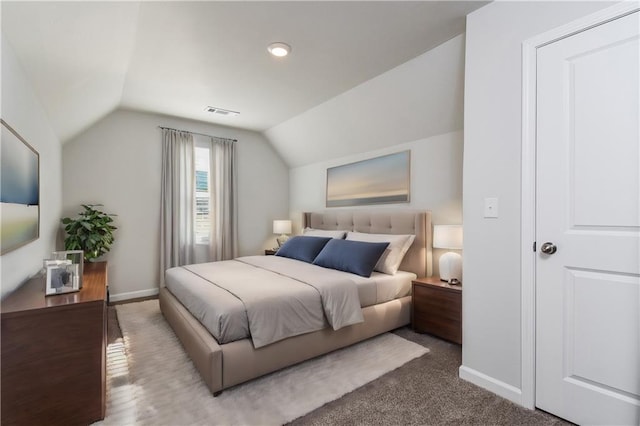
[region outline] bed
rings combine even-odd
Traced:
[[[176,283],[170,288],[161,288],[159,297],[161,311],[179,339],[211,392],[216,395],[225,389],[280,369],[358,342],[408,324],[410,320],[410,295],[397,298],[382,297],[382,301],[370,295],[382,293],[385,277],[373,274],[373,280],[359,280],[358,295],[362,307],[358,313],[363,321],[340,327],[336,330],[326,324],[322,328],[285,338],[278,338],[272,343],[268,340],[256,343],[251,332],[230,332],[226,334],[211,327],[218,327],[223,321],[217,317],[212,321],[204,321],[187,299],[183,305],[176,295],[185,300]],[[411,234],[415,236],[398,269],[416,276],[428,276],[432,273],[431,232],[431,215],[429,211],[410,211],[402,209],[384,210],[338,210],[326,212],[311,212],[303,214],[302,228],[312,228],[318,230],[343,230],[369,234]],[[289,268],[288,259],[268,259],[257,257],[245,257],[232,264],[241,276],[243,268],[268,265],[269,268]],[[178,273],[189,276],[195,281],[206,278],[207,266],[193,266],[192,271]],[[175,270],[171,279],[177,281]],[[308,266],[301,266],[302,272]],[[259,325],[261,316],[255,323]],[[236,279],[230,275],[232,282]]]

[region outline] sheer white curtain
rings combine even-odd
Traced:
[[[237,176],[236,153],[236,145],[235,140],[211,137],[209,141],[210,145],[210,186],[211,190],[210,207],[211,233],[209,245],[209,260],[213,261],[233,259],[238,255],[237,244]]]
[[[195,256],[195,232],[194,228],[195,208],[195,169],[193,136],[191,133],[169,129],[162,129],[163,146],[162,165],[161,200],[160,258],[160,286],[164,286],[164,273],[167,268],[193,263]]]

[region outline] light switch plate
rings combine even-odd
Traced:
[[[487,218],[497,218],[498,216],[498,198],[485,198],[484,209],[484,217]]]

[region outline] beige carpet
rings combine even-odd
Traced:
[[[348,393],[428,352],[423,346],[389,333],[229,389],[216,398],[211,395],[160,312],[157,299],[143,302],[116,306],[123,339],[108,346],[108,367],[107,415],[104,425],[142,424],[157,425],[239,424],[246,425],[284,424]]]

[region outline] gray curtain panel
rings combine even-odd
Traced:
[[[160,286],[164,287],[164,273],[166,269],[177,266],[194,263],[195,255],[195,231],[194,227],[195,207],[195,170],[193,134],[186,132],[178,131],[171,129],[162,129],[163,146],[162,165],[160,250]]]
[[[165,287],[164,274],[166,269],[176,266],[180,266],[197,262],[195,235],[195,158],[193,133],[162,128],[163,144],[161,202],[160,259],[160,286]],[[211,194],[210,209],[211,231],[206,261],[228,260],[237,257],[237,166],[235,141],[230,139],[208,137],[207,142],[210,154],[210,187]],[[200,250],[199,260],[202,261],[202,250]]]
[[[210,240],[209,253],[210,261],[226,260],[236,258],[238,253],[237,246],[237,179],[236,144],[234,140],[210,137],[211,183],[211,214],[210,214],[212,233]]]

